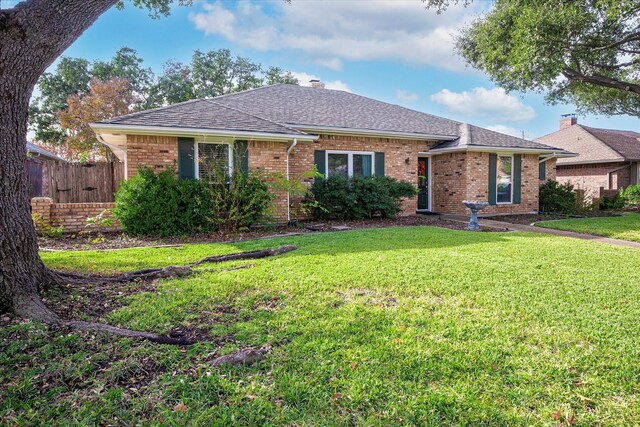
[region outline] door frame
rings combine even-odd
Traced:
[[[432,212],[432,167],[431,156],[422,155],[418,155],[418,160],[423,159],[427,159],[427,179],[428,205],[427,209],[418,209],[416,203],[416,212]],[[417,199],[416,202],[417,204]]]

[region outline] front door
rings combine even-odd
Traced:
[[[428,158],[418,158],[418,197],[417,210],[429,210],[429,163]]]

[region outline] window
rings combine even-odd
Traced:
[[[337,152],[327,151],[327,177],[338,175],[346,177],[357,176],[371,177],[373,174],[373,160],[374,154],[367,152]]]
[[[206,179],[211,182],[215,181],[226,180],[227,176],[231,173],[230,169],[231,161],[230,157],[231,153],[229,144],[217,143],[197,143],[196,176],[200,179]]]
[[[497,184],[496,192],[497,198],[496,202],[499,204],[507,204],[512,203],[513,176],[512,172],[513,158],[512,156],[498,156],[497,161],[497,173],[496,186]]]

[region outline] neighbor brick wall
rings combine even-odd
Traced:
[[[120,229],[118,221],[114,218],[113,225],[109,227],[97,225],[87,225],[86,220],[96,216],[104,211],[114,207],[114,203],[53,203],[52,199],[44,197],[39,198],[33,198],[31,202],[32,209],[32,213],[37,213],[42,219],[46,223],[54,227],[62,226],[65,233],[71,233],[83,231],[116,231]]]
[[[171,167],[177,168],[178,152],[177,137],[167,136],[127,135],[127,175],[129,179],[134,176],[139,168],[143,166],[147,166],[151,168],[156,172]]]
[[[428,142],[417,140],[410,140],[386,138],[367,137],[344,135],[326,135],[322,134],[316,142],[299,143],[293,150],[290,157],[291,171],[291,177],[301,177],[304,173],[312,170],[314,165],[314,150],[323,150],[352,151],[385,152],[385,175],[417,185],[417,165],[418,153],[427,151],[435,142]],[[404,200],[402,206],[404,214],[414,214],[417,207],[417,196]],[[305,180],[310,186],[311,180]],[[405,163],[408,158],[410,163]]]
[[[557,169],[557,181],[563,183],[569,182],[577,188],[585,191],[588,196],[597,197],[601,188],[617,190],[630,184],[630,168],[626,167],[611,174],[611,179],[608,181],[608,172],[628,164],[620,161],[614,163],[574,165],[564,165],[558,164]]]

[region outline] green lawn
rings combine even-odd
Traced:
[[[627,213],[622,216],[612,217],[603,217],[572,219],[555,220],[551,221],[544,221],[536,224],[537,226],[547,228],[572,231],[601,236],[632,241],[640,242],[640,213]]]
[[[162,281],[157,292],[146,292],[127,298],[128,305],[105,316],[110,323],[163,333],[177,326],[201,325],[210,328],[212,339],[185,349],[110,337],[49,332],[29,322],[0,329],[0,420],[13,425],[107,425],[403,425],[639,425],[640,417],[640,251],[569,238],[527,233],[476,233],[425,227],[406,227],[308,235],[230,245],[195,245],[173,248],[100,252],[42,253],[50,267],[90,271],[117,270],[182,263],[213,254],[287,244],[299,245],[298,250],[279,257],[248,262],[253,268],[220,272],[230,264],[202,267],[210,270],[189,278]],[[251,367],[214,367],[208,362],[213,356],[250,345],[259,346],[267,342],[275,344],[270,356]]]

